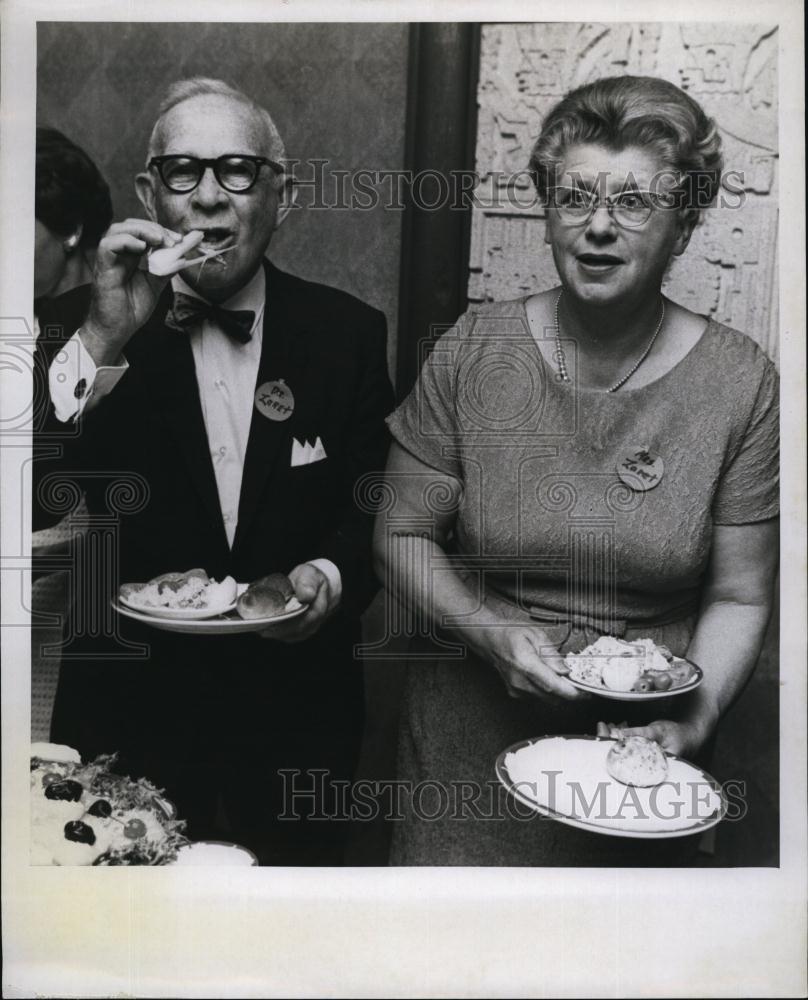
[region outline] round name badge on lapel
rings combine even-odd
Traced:
[[[664,475],[664,464],[662,458],[651,451],[646,447],[642,446],[632,450],[619,459],[616,467],[616,471],[621,481],[631,489],[638,492],[644,492],[652,489],[658,485]]]
[[[283,379],[264,382],[256,391],[254,399],[257,410],[264,416],[273,421],[285,421],[293,414],[295,402],[293,392],[285,383]]]

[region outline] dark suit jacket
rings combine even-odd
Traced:
[[[131,367],[111,393],[88,414],[77,437],[68,430],[68,457],[61,471],[86,489],[91,513],[120,517],[120,582],[146,580],[164,571],[202,566],[215,578],[231,575],[245,582],[312,558],[328,557],[341,569],[345,605],[354,614],[361,613],[377,587],[370,567],[371,516],[354,501],[354,485],[365,472],[383,470],[388,442],[384,418],[394,403],[386,365],[386,327],[384,315],[345,293],[288,275],[266,262],[267,300],[261,359],[256,385],[282,378],[294,394],[294,411],[286,421],[271,421],[254,408],[243,475],[237,532],[232,550],[228,547],[199,397],[189,338],[165,327],[163,321],[172,299],[167,288],[147,324],[131,339],[125,353]],[[313,443],[319,436],[328,456],[317,463],[291,467],[292,439]]]
[[[36,300],[35,308],[40,330],[34,355],[32,424],[34,436],[32,527],[34,531],[53,526],[67,510],[60,511],[58,502],[50,507],[40,499],[39,486],[49,482],[55,486],[65,468],[64,456],[65,448],[75,441],[76,427],[62,425],[54,418],[48,390],[48,369],[60,347],[70,339],[86,318],[90,303],[92,285],[81,285],[56,298]]]
[[[288,421],[274,422],[253,408],[234,546],[228,548],[188,338],[163,325],[172,295],[169,287],[146,325],[131,339],[125,351],[130,367],[113,391],[87,416],[63,466],[86,492],[91,513],[112,518],[116,537],[81,586],[78,634],[68,640],[54,716],[53,737],[91,753],[117,751],[136,760],[129,770],[159,766],[160,752],[145,760],[143,744],[171,756],[170,744],[199,743],[211,726],[226,727],[231,739],[242,739],[244,729],[263,729],[261,700],[276,707],[286,698],[331,699],[336,719],[340,717],[339,693],[350,688],[351,703],[361,701],[361,675],[352,656],[352,644],[359,638],[358,619],[377,587],[371,565],[372,514],[354,500],[355,483],[367,472],[382,472],[389,443],[384,419],[394,402],[387,370],[384,315],[345,293],[294,277],[266,262],[267,299],[261,360],[256,385],[282,378],[294,394],[294,410]],[[149,659],[122,666],[109,640],[87,625],[91,608],[103,610],[119,582],[144,581],[166,571],[201,567],[218,580],[229,574],[244,583],[317,557],[332,559],[343,577],[342,610],[312,639],[293,645],[247,636],[201,638],[170,635],[114,618],[123,643],[149,643]],[[310,465],[291,467],[292,440],[313,442],[320,437],[328,458]],[[162,775],[140,771],[159,782]]]

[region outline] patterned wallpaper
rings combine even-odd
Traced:
[[[397,169],[403,165],[408,33],[407,24],[284,24],[41,22],[38,27],[38,122],[61,129],[93,157],[110,183],[117,219],[143,215],[133,189],[133,177],[142,164],[157,105],[165,87],[174,80],[193,75],[218,76],[241,88],[269,109],[285,141],[288,155],[303,161],[315,158],[330,161],[324,170]],[[389,355],[393,366],[397,315],[401,211],[312,209],[313,192],[303,187],[298,200],[303,207],[293,213],[273,239],[270,255],[276,264],[299,275],[345,289],[386,312],[390,332]],[[334,204],[337,199],[334,183],[324,184],[320,204]],[[314,178],[313,169],[297,168],[301,179]]]
[[[719,209],[707,211],[685,254],[674,262],[664,285],[666,293],[681,304],[740,329],[756,339],[773,358],[777,359],[777,29],[757,25],[547,23],[543,24],[490,24],[483,27],[478,91],[479,113],[476,166],[483,179],[481,205],[474,211],[468,295],[473,302],[512,297],[553,286],[557,281],[549,247],[544,244],[542,208],[505,205],[496,196],[504,181],[496,176],[525,170],[532,144],[549,109],[570,88],[602,77],[624,73],[661,76],[691,93],[720,124],[727,169],[743,171],[745,202],[741,210]],[[527,206],[532,191],[525,176],[517,189],[517,200]]]

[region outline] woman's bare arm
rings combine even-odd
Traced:
[[[714,527],[709,568],[697,625],[686,655],[703,668],[704,680],[697,690],[682,700],[682,715],[675,720],[658,720],[648,726],[624,730],[628,734],[639,734],[655,739],[673,753],[691,755],[707,740],[720,719],[741,693],[757,663],[773,605],[773,594],[778,562],[778,519],[747,525]]]
[[[456,478],[428,466],[394,442],[387,463],[387,485],[394,493],[394,518],[382,513],[377,518],[374,537],[374,560],[377,574],[387,589],[405,608],[418,613],[433,626],[444,627],[446,617],[464,615],[463,625],[453,626],[457,636],[481,658],[493,664],[501,675],[509,694],[515,697],[553,695],[568,699],[586,698],[564,676],[568,671],[561,656],[549,643],[543,631],[526,620],[525,624],[501,620],[499,624],[490,624],[494,615],[490,608],[471,616],[464,614],[476,605],[477,598],[466,585],[459,574],[447,566],[445,547],[455,521],[462,485]],[[439,511],[426,500],[430,491],[442,491]]]

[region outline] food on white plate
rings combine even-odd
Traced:
[[[622,654],[617,656],[607,658],[603,664],[601,675],[602,684],[612,690],[626,692],[631,690],[643,671],[638,657]]]
[[[553,736],[524,742],[505,752],[497,769],[498,776],[520,802],[537,805],[539,810],[562,822],[607,834],[660,837],[681,835],[713,825],[722,818],[724,808],[720,791],[712,778],[697,767],[673,755],[664,754],[668,773],[658,785],[630,786],[611,776],[607,768],[607,758],[615,743],[614,736],[608,739],[579,736]]]
[[[642,672],[645,658],[644,648],[638,644],[636,646],[611,636],[604,636],[578,654],[569,654],[564,658],[570,669],[572,679],[595,686],[605,686],[616,691],[629,691]]]
[[[570,670],[570,678],[579,683],[620,692],[646,693],[663,692],[688,684],[696,675],[695,668],[687,661],[677,658],[664,646],[657,646],[649,637],[630,642],[610,636],[603,636],[579,653],[566,654],[565,661]]]
[[[644,672],[664,671],[670,666],[673,656],[667,648],[663,646],[656,646],[652,639],[648,638],[634,640],[629,644],[635,648],[639,647],[642,652],[641,654],[643,661],[642,668]]]
[[[81,763],[81,757],[78,751],[66,745],[43,742],[33,742],[31,745],[30,754],[31,758],[37,757],[57,763]]]
[[[162,792],[143,778],[137,781],[112,773],[115,755],[99,756],[94,762],[83,764],[77,750],[59,745],[36,743],[31,747],[31,831],[30,860],[32,865],[165,865],[174,863],[178,849],[188,843],[183,833],[185,823],[173,818],[171,807],[160,798]]]
[[[624,736],[616,742],[609,751],[606,758],[606,767],[609,774],[618,781],[624,784],[645,787],[655,786],[664,781],[668,772],[668,762],[665,754],[659,745],[654,741],[641,736]]]
[[[281,573],[272,573],[251,584],[237,600],[237,612],[243,619],[252,619],[272,617],[298,609],[302,606],[295,596],[294,589],[288,577]]]
[[[683,660],[679,660],[672,665],[669,671],[672,681],[674,687],[688,683],[695,675],[695,670],[693,666],[689,661]]]
[[[120,598],[129,605],[147,611],[154,608],[183,609],[227,609],[236,602],[237,586],[233,577],[227,576],[220,582],[210,578],[204,569],[193,569],[184,573],[178,572],[165,573],[146,583],[122,585],[119,592]]]

